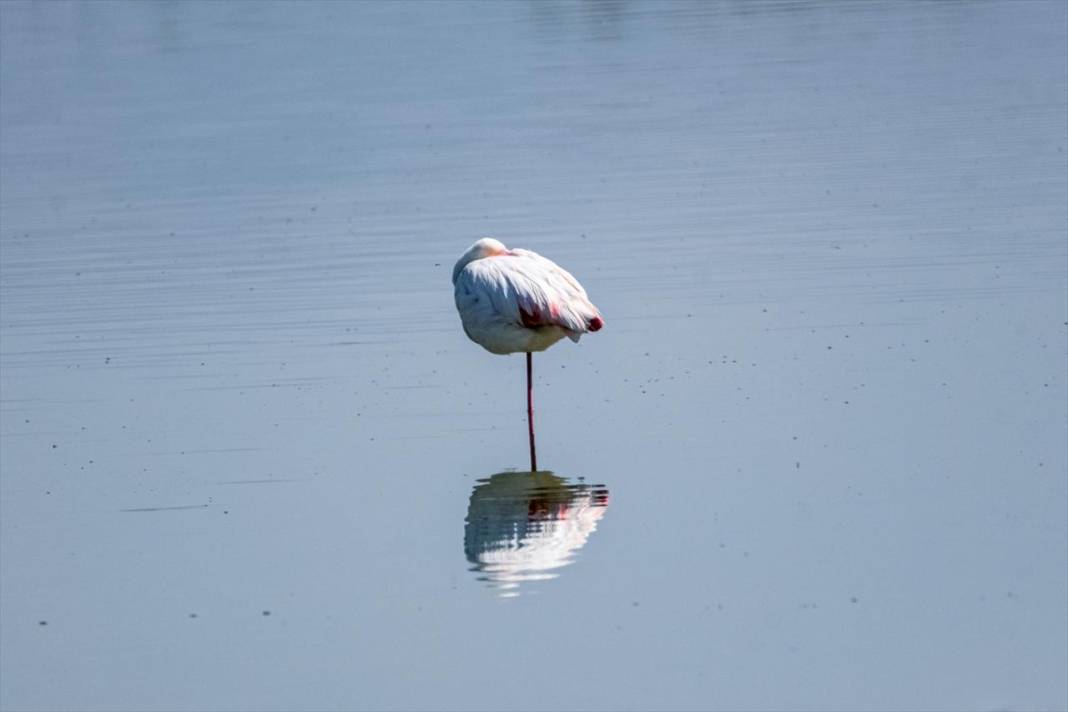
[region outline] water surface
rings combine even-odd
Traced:
[[[1068,341],[1068,45],[1064,2],[877,3],[873,2],[274,4],[267,3],[0,3],[0,708],[32,709],[1056,709],[1068,706],[1068,515]],[[607,318],[605,330],[535,357],[540,480],[512,475],[527,463],[523,359],[491,356],[464,338],[448,279],[456,256],[484,234],[551,256],[579,277]]]

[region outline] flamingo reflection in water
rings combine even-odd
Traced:
[[[605,486],[573,483],[548,471],[500,473],[479,481],[471,495],[465,527],[464,547],[466,556],[474,571],[503,597],[518,596],[521,583],[556,578],[560,568],[569,564],[584,545],[605,513],[609,496]]]

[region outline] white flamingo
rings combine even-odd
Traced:
[[[585,290],[571,274],[553,262],[529,250],[508,248],[496,239],[484,238],[475,242],[458,260],[452,274],[456,304],[464,330],[470,339],[494,354],[526,353],[527,407],[531,470],[537,471],[534,438],[532,394],[532,352],[544,350],[566,336],[577,342],[583,333],[599,331],[605,323],[599,311],[590,301]]]

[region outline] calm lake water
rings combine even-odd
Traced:
[[[986,710],[1068,707],[1068,5],[1062,2],[544,2],[472,3],[0,3],[0,706],[5,710],[661,709]],[[519,474],[527,463],[523,358],[493,356],[465,339],[452,303],[451,265],[472,240],[487,235],[549,255],[581,279],[608,322],[603,331],[535,356],[539,464],[551,473]]]

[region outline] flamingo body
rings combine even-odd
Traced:
[[[571,274],[553,262],[529,250],[508,248],[493,238],[483,238],[474,243],[460,258],[453,271],[456,305],[465,332],[469,338],[491,352],[497,354],[543,351],[566,336],[577,342],[582,334],[599,330],[605,323],[599,311],[590,301],[585,290]]]

